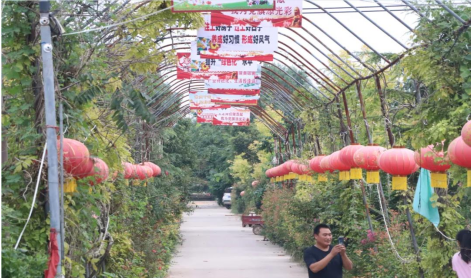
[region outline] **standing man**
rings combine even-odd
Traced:
[[[353,264],[346,254],[346,249],[344,245],[340,244],[333,246],[331,245],[332,239],[332,234],[329,226],[325,224],[319,224],[314,229],[314,237],[316,241],[316,245],[306,248],[304,252],[304,260],[308,268],[309,278],[342,278],[343,274],[342,267],[350,271],[353,267]]]

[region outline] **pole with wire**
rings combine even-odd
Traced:
[[[50,2],[47,0],[40,0],[39,4],[40,12],[40,21],[41,46],[42,60],[42,69],[44,89],[44,94],[45,110],[48,159],[48,189],[50,213],[50,235],[56,235],[59,256],[62,254],[62,249],[60,221],[60,212],[58,187],[59,185],[57,144],[56,133],[56,112],[55,103],[54,80],[54,73],[52,52],[53,50],[49,17],[50,13]],[[62,277],[62,272],[61,261],[58,261],[56,277]],[[51,238],[50,242],[55,242]]]

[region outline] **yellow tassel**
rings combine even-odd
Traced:
[[[89,186],[89,194],[92,194],[92,186]]]
[[[360,168],[353,168],[351,169],[350,170],[350,178],[353,179],[362,179],[362,169]]]
[[[407,190],[407,177],[405,176],[393,176],[392,179],[392,190],[399,190],[403,191]]]
[[[378,183],[380,182],[380,178],[379,173],[378,171],[367,171],[367,183],[374,184]]]
[[[431,175],[431,186],[434,188],[447,188],[448,184],[447,178],[447,174],[445,173],[438,173],[432,172]]]
[[[313,183],[314,181],[312,176],[308,176],[308,182]]]
[[[129,179],[126,179],[125,181],[125,185],[129,186],[130,184]]]
[[[300,175],[299,178],[301,181],[307,182],[307,176],[305,175]]]
[[[471,187],[471,170],[467,170],[466,173],[466,187]]]
[[[328,181],[328,179],[326,174],[318,174],[318,181],[320,182],[324,182]]]
[[[270,182],[273,183],[274,182],[274,178],[270,178]]]
[[[348,171],[340,171],[339,174],[339,180],[343,181],[350,180],[350,172]]]
[[[133,186],[139,186],[140,182],[138,179],[134,179],[132,183]]]
[[[72,193],[77,192],[77,184],[76,179],[75,179],[72,177],[67,177],[64,182],[64,193]]]

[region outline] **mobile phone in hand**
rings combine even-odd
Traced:
[[[344,240],[344,236],[340,236],[338,239],[338,244],[345,245]]]

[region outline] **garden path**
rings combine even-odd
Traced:
[[[241,226],[240,216],[232,214],[229,210],[219,206],[213,201],[196,201],[192,206],[197,206],[194,212],[184,216],[181,230],[184,240],[182,245],[178,246],[178,250],[173,260],[168,277],[173,278],[295,278],[308,278],[307,269],[302,265],[293,261],[290,256],[285,254],[282,248],[267,241],[263,241],[263,237],[254,235],[251,228]]]

